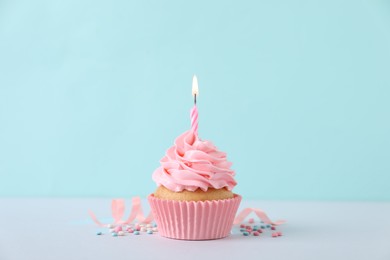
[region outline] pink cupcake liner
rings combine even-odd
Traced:
[[[236,213],[242,198],[239,194],[234,194],[234,198],[221,200],[197,201],[184,201],[166,200],[155,198],[152,193],[148,198],[160,235],[169,238],[187,240],[204,240],[217,239],[226,237],[230,234]]]

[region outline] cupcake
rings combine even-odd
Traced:
[[[220,151],[209,141],[202,141],[192,129],[177,137],[173,146],[168,149],[165,156],[161,160],[161,166],[155,170],[152,177],[157,185],[156,191],[147,197],[161,235],[168,238],[188,240],[204,240],[224,238],[230,234],[234,219],[241,200],[241,196],[233,193],[233,189],[237,183],[234,178],[235,172],[230,168],[232,163],[227,161],[226,153]]]

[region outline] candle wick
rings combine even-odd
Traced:
[[[194,105],[196,105],[197,101],[196,96],[198,95],[194,94]]]

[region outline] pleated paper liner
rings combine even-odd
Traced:
[[[166,200],[155,198],[152,193],[148,198],[156,223],[157,223],[160,235],[169,238],[187,240],[205,240],[218,239],[226,237],[230,234],[235,216],[242,198],[239,194],[234,194],[234,198],[221,200],[197,201],[184,201]]]

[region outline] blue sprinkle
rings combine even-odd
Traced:
[[[266,227],[269,228],[272,226],[268,224],[267,223]]]
[[[140,232],[138,231],[134,231],[134,233],[132,234],[136,235],[140,235]]]
[[[152,230],[148,230],[147,233],[148,234],[153,234],[153,231]]]
[[[102,232],[97,232],[96,235],[102,235]]]
[[[244,237],[245,236],[249,236],[249,232],[243,232]]]
[[[119,235],[115,232],[113,232],[112,235],[113,237],[117,237]]]
[[[242,228],[241,227],[240,232],[243,232],[247,230],[245,228]]]
[[[257,231],[258,229],[257,225],[256,227],[255,225],[253,228],[253,231]]]
[[[265,229],[265,226],[262,225],[261,227],[260,225],[261,229]]]
[[[157,227],[157,226],[156,222],[153,226],[153,227]]]

